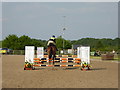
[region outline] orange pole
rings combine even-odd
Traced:
[[[34,58],[34,60],[40,60],[40,58]]]
[[[61,58],[61,60],[69,60],[66,58]]]
[[[66,67],[68,65],[61,65],[61,67]]]
[[[80,67],[82,65],[74,65],[74,67]]]
[[[82,60],[79,58],[75,58],[75,60]]]
[[[53,67],[53,65],[48,65],[48,67]]]

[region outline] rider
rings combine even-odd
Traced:
[[[56,39],[54,35],[48,40],[47,46],[49,47],[50,46],[55,46],[57,51],[58,51],[57,47],[56,46]]]

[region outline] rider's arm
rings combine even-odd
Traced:
[[[49,40],[47,43],[47,46],[49,46],[50,42],[49,44]]]
[[[55,44],[56,43],[56,39],[54,39]]]

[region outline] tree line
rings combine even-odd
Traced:
[[[79,45],[86,46],[90,46],[91,50],[93,51],[97,50],[106,51],[112,51],[113,49],[117,51],[120,50],[120,48],[119,41],[120,43],[120,38],[111,39],[109,38],[95,39],[97,38],[84,38],[77,40],[66,40],[60,36],[56,38],[56,43],[57,47],[59,50],[63,49],[63,40],[64,42],[64,49],[71,49],[72,47],[72,45]],[[20,37],[19,37],[16,35],[13,34],[8,36],[3,40],[1,41],[2,43],[2,48],[7,48],[15,50],[24,50],[25,48],[25,46],[31,46],[40,47],[44,47],[46,50],[47,46],[47,40],[35,39],[31,38],[28,36],[24,35]]]

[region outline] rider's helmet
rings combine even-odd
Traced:
[[[54,40],[55,38],[54,34],[50,39]]]
[[[55,35],[51,36],[55,38]]]

